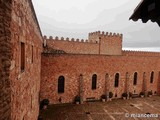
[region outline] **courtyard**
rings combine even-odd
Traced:
[[[146,119],[153,120],[159,120],[160,118],[160,96],[154,96],[150,97],[140,98],[135,98],[126,100],[120,99],[115,99],[111,101],[105,102],[98,101],[94,102],[87,102],[83,104],[75,105],[77,104],[67,104],[51,105],[45,110],[41,111],[41,113],[40,113],[43,118],[43,120],[142,120]]]

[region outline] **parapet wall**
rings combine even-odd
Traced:
[[[123,50],[122,54],[128,56],[147,56],[145,57],[150,56],[155,56],[153,57],[157,56],[160,56],[160,52],[151,52],[139,51],[125,50]]]
[[[122,49],[122,34],[110,33],[106,33],[98,31],[98,32],[89,33],[88,41],[83,39],[82,40],[71,38],[73,39],[66,38],[65,40],[62,36],[61,38],[55,37],[54,39],[51,35],[48,39],[45,35],[44,38],[44,46],[50,47],[54,49],[61,50],[62,50],[67,53],[84,54],[97,54],[114,55],[121,55]]]
[[[97,32],[93,32],[89,33],[88,40],[81,39],[83,40],[78,39],[70,38],[72,39],[61,37],[62,38],[55,37],[54,39],[51,35],[48,39],[45,35],[44,38],[44,46],[46,46],[55,50],[61,50],[65,52],[63,53],[81,54],[91,54],[116,55],[136,56],[160,56],[160,53],[158,52],[148,52],[136,51],[122,50],[122,41],[123,35],[118,33],[112,33],[96,31]]]
[[[95,31],[97,32],[93,32],[89,33],[89,37],[97,36],[102,37],[121,37],[121,39],[123,35],[118,33],[107,32],[101,31],[103,32],[99,31]]]
[[[44,36],[44,46],[50,47],[54,49],[61,50],[62,50],[67,53],[85,54],[98,54],[99,46],[99,44],[98,43],[90,42],[87,40],[82,39],[82,40],[71,38],[73,39],[66,38],[65,40],[62,36],[60,39],[57,37],[53,38],[51,35],[48,39],[46,38],[48,37]]]
[[[68,38],[60,37],[60,39],[57,35],[56,37],[50,36],[49,37],[45,36],[43,38],[47,40],[55,40],[64,41],[75,42],[79,42],[90,43],[94,43],[92,41],[90,42],[86,39],[87,40],[82,39],[78,39],[72,38],[71,39],[67,37]]]

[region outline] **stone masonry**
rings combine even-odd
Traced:
[[[38,116],[39,110],[39,101],[40,81],[41,61],[42,43],[43,39],[34,10],[31,0],[1,0],[0,3],[0,61],[0,89],[0,104],[0,120],[36,120]]]
[[[11,89],[12,89],[11,96],[11,116],[12,120],[36,120],[38,116],[39,110],[39,102],[40,80],[41,63],[42,41],[42,37],[40,29],[37,20],[32,3],[30,0],[13,0],[12,11],[12,19],[10,28],[12,32],[11,33],[11,42],[13,55],[12,56],[10,71]],[[22,57],[24,57],[24,66],[23,70],[21,69],[22,65]],[[24,47],[23,54],[22,51],[22,47]]]

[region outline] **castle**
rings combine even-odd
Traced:
[[[68,39],[60,38],[56,37],[53,39],[52,35],[48,38],[44,37],[44,50],[42,54],[41,71],[41,83],[40,96],[41,100],[45,99],[45,98],[49,99],[51,104],[55,104],[59,103],[59,99],[60,97],[63,103],[73,102],[76,95],[80,95],[82,97],[82,101],[85,101],[90,98],[99,99],[102,94],[106,94],[109,92],[113,92],[114,98],[121,98],[122,93],[126,92],[130,92],[134,94],[138,94],[142,91],[151,91],[156,94],[160,92],[159,90],[158,84],[160,77],[160,73],[159,69],[160,65],[160,53],[152,52],[128,51],[122,50],[122,34],[108,33],[97,31],[89,34],[88,40]],[[62,83],[60,82],[63,77]]]
[[[126,51],[122,50],[122,34],[108,33],[97,31],[89,34],[88,40],[84,40],[64,38],[52,37],[47,38],[45,35],[43,38],[31,0],[1,0],[0,4],[0,65],[0,116],[1,120],[36,120],[39,112],[39,102],[44,99],[49,99],[51,104],[64,103],[72,103],[76,95],[81,95],[81,102],[85,101],[89,98],[99,99],[102,94],[108,94],[109,91],[113,92],[113,99],[120,98],[123,92],[130,92],[134,94],[138,94],[142,91],[146,92],[151,91],[155,94],[160,94],[160,53],[154,52]]]

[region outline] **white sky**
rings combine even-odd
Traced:
[[[51,3],[51,0],[35,0],[35,5],[37,5],[38,11],[37,10],[38,15],[46,15],[49,17],[51,17],[58,21],[61,21],[69,23],[76,23],[83,24],[91,21],[97,17],[99,13],[103,11],[104,10],[116,8],[126,3],[128,0],[91,0],[53,0]],[[107,1],[109,2],[106,2]]]
[[[124,37],[123,42],[123,46],[126,47],[159,47],[160,45],[159,38],[160,29],[156,23],[153,23],[149,21],[145,24],[140,21],[134,22],[131,19],[129,22],[129,17],[132,15],[133,11],[139,3],[142,0],[32,0],[34,5],[35,11],[36,11],[40,26],[43,34],[49,36],[51,35],[55,37],[56,36],[70,37],[87,39],[88,33],[91,32],[97,31],[114,32],[122,33]]]

